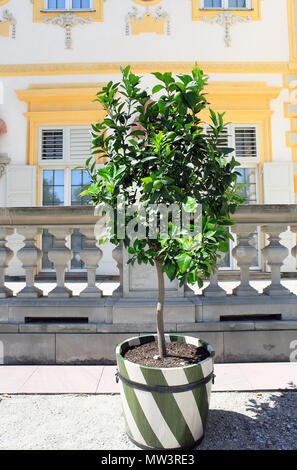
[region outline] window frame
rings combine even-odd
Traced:
[[[73,0],[65,0],[65,8],[55,8],[53,9],[48,7],[49,1],[50,0],[44,0],[44,10],[47,11],[51,12],[68,11],[80,12],[85,11],[93,11],[94,9],[94,2],[93,0],[89,0],[90,2],[90,7],[88,8],[74,8],[72,7],[73,3]]]
[[[79,159],[70,159],[70,135],[71,129],[76,128],[91,129],[91,127],[87,125],[81,125],[61,125],[39,126],[38,131],[38,165],[40,173],[39,184],[39,205],[42,207],[57,207],[55,206],[43,206],[43,170],[64,170],[64,206],[71,206],[71,192],[72,188],[71,184],[72,178],[72,170],[76,169],[78,165],[84,165],[85,161],[85,158]],[[49,160],[51,159],[42,160],[42,130],[63,130],[63,158],[60,160],[55,159]],[[66,272],[86,272],[86,268],[79,269],[75,268],[71,268],[71,260],[70,260],[66,269]],[[42,269],[42,260],[41,258],[39,268],[40,272],[54,272],[54,269]],[[71,249],[71,234],[66,240],[66,246]],[[98,168],[103,167],[103,164],[97,164]],[[42,245],[42,234],[40,237],[40,242]]]
[[[76,169],[77,165],[73,164],[66,164],[65,161],[63,166],[59,165],[52,164],[46,165],[46,167],[43,166],[40,168],[41,172],[41,176],[39,180],[39,203],[40,207],[60,207],[58,206],[43,206],[43,170],[64,170],[64,205],[62,206],[75,207],[71,205],[72,173],[71,175],[72,170]],[[86,268],[71,268],[71,259],[66,267],[66,272],[80,272],[82,273],[87,272]],[[42,268],[42,257],[39,263],[39,272],[54,272],[54,269],[46,268]],[[71,248],[71,235],[66,237],[66,247]],[[40,235],[40,244],[42,247],[42,235]],[[102,164],[98,164],[98,168],[105,166]]]
[[[204,10],[217,11],[227,10],[234,11],[241,11],[252,10],[252,0],[246,0],[247,7],[229,7],[229,0],[221,0],[222,2],[222,6],[220,7],[209,7],[205,6],[205,0],[201,0],[201,5],[200,9]]]
[[[260,182],[259,163],[261,162],[260,155],[259,124],[235,123],[237,124],[229,124],[226,126],[228,137],[228,147],[235,149],[235,128],[255,128],[256,132],[256,148],[257,156],[252,158],[239,158],[235,156],[235,151],[227,155],[225,159],[229,160],[233,157],[241,164],[240,168],[250,168],[255,169],[256,195],[256,204],[259,204],[260,198]],[[233,234],[234,242],[230,239],[229,248],[229,253],[230,265],[225,267],[219,267],[219,270],[224,271],[237,271],[240,269],[235,258],[232,255],[232,250],[237,244],[236,238],[236,234]],[[257,243],[258,241],[257,265],[250,268],[252,270],[261,270],[261,249],[259,249],[261,246],[261,230],[257,226]],[[207,123],[204,127],[204,133],[210,127]]]

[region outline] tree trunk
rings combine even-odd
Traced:
[[[159,357],[162,358],[166,357],[166,348],[164,332],[164,314],[163,316],[164,308],[165,289],[164,284],[164,276],[161,264],[156,259],[155,261],[158,277],[158,301],[156,313],[157,325],[158,347],[159,353]]]

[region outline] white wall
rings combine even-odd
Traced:
[[[145,12],[144,7],[137,5],[131,0],[105,0],[104,5],[104,22],[76,26],[73,30],[73,50],[64,50],[65,30],[58,26],[32,22],[33,6],[29,0],[12,0],[0,10],[7,8],[13,13],[17,21],[15,40],[1,38],[1,43],[6,47],[1,49],[1,62],[6,64],[64,62],[154,61],[270,61],[289,61],[287,9],[285,0],[261,0],[262,20],[236,24],[231,29],[232,47],[226,48],[224,42],[224,28],[216,24],[210,24],[198,21],[192,21],[192,0],[163,0],[162,3],[152,8],[154,10],[160,5],[169,13],[171,20],[171,35],[143,34],[136,36],[125,36],[125,17],[134,5],[141,12]]]

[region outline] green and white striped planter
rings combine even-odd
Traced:
[[[149,367],[137,364],[125,359],[122,355],[132,346],[157,341],[157,335],[150,335],[131,338],[117,345],[116,351],[118,370],[118,376],[120,380],[122,402],[128,436],[138,446],[145,449],[172,449],[191,448],[200,443],[203,438],[207,419],[213,375],[213,364],[215,351],[209,344],[197,338],[179,335],[165,335],[166,342],[180,341],[199,346],[205,346],[211,355],[199,363],[182,367],[168,368]]]

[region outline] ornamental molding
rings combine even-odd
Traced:
[[[72,28],[78,25],[90,24],[93,20],[92,16],[86,19],[76,15],[72,13],[64,13],[54,17],[44,17],[44,23],[51,24],[59,26],[65,30],[65,49],[72,49]]]
[[[152,12],[148,6],[142,15],[136,7],[132,7],[132,10],[127,14],[126,19],[126,35],[138,35],[142,33],[156,33],[161,35],[165,35],[165,25],[166,27],[166,34],[170,35],[171,31],[170,18],[168,13],[160,6]]]
[[[155,5],[161,2],[163,0],[133,0],[133,2],[146,7]]]
[[[2,14],[2,19],[0,19],[0,35],[4,37],[9,37],[10,33],[10,27],[11,29],[11,38],[15,40],[16,34],[16,20],[12,13],[10,13],[8,9],[5,9]]]
[[[2,176],[4,176],[6,170],[6,166],[11,162],[11,159],[6,156],[8,155],[4,154],[0,155],[0,180]]]
[[[250,16],[245,17],[237,16],[232,13],[227,12],[223,12],[221,13],[220,13],[214,17],[210,18],[210,17],[203,16],[202,19],[205,22],[211,23],[215,23],[224,27],[225,31],[224,42],[225,40],[225,46],[228,47],[232,47],[231,27],[237,24],[238,23],[244,23],[248,22],[252,20],[252,17]]]
[[[0,76],[32,76],[76,74],[120,74],[120,68],[130,64],[132,72],[141,74],[154,72],[157,70],[161,72],[186,73],[190,73],[193,67],[193,62],[176,62],[172,61],[168,62],[158,62],[153,62],[86,62],[69,63],[65,62],[61,63],[23,64],[8,64],[0,65]],[[208,73],[265,73],[286,74],[291,71],[290,63],[285,61],[281,62],[262,61],[250,62],[231,62],[199,62],[200,67]],[[297,70],[297,61],[294,70]]]
[[[204,16],[212,18],[223,11],[230,12],[238,16],[243,17],[251,16],[253,21],[261,21],[262,17],[261,10],[262,5],[261,5],[264,0],[251,0],[251,9],[240,9],[232,8],[227,10],[223,10],[220,8],[204,8],[202,0],[190,0],[192,4],[192,21],[203,21],[202,17]],[[285,0],[281,0],[284,2],[285,4]]]
[[[44,0],[33,0],[32,4],[33,8],[33,23],[44,23],[44,17],[53,18],[61,15],[72,14],[88,20],[88,18],[92,18],[94,22],[104,22],[104,0],[93,0],[92,9],[88,10],[81,9],[59,10],[48,10],[45,6]]]

